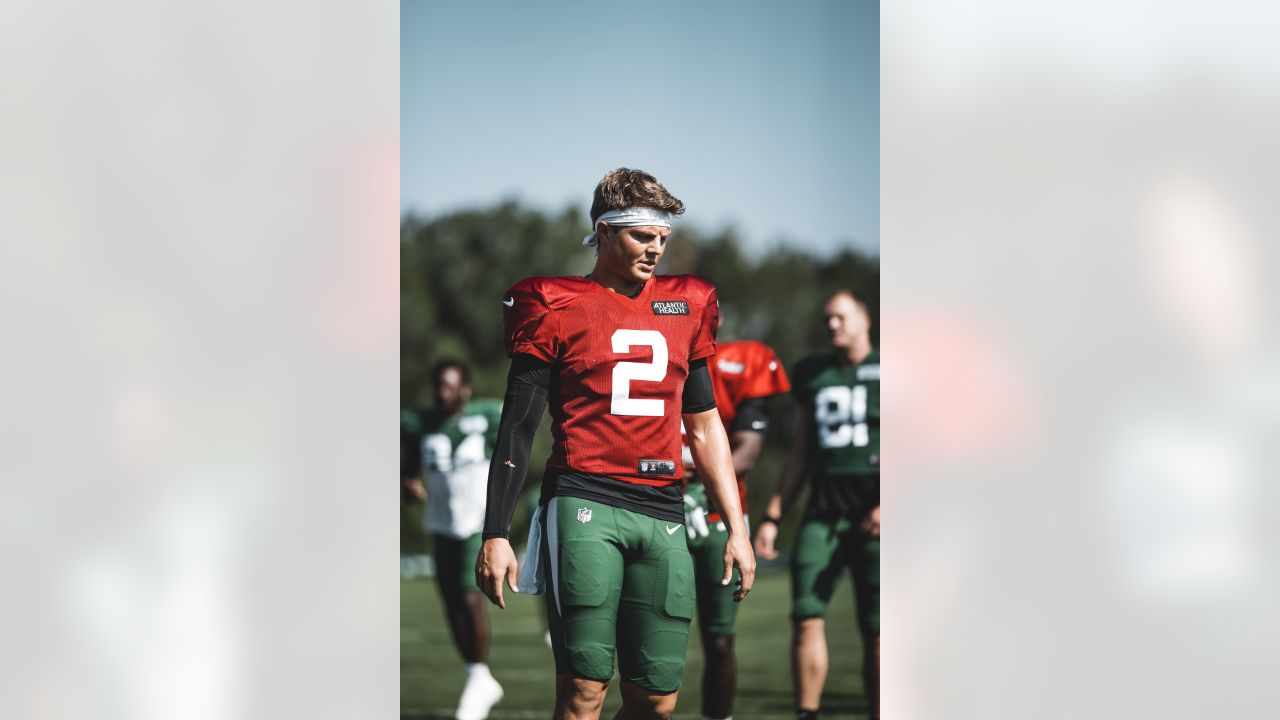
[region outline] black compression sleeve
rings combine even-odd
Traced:
[[[766,433],[768,425],[768,397],[757,397],[743,400],[739,405],[735,416],[729,429],[730,432],[743,431],[750,431]]]
[[[551,378],[551,365],[527,355],[516,355],[511,364],[501,418],[488,476],[487,499],[483,538],[507,537],[514,512],[526,475],[533,438],[546,406]]]
[[[411,478],[420,477],[421,469],[421,446],[418,438],[410,434],[401,432],[401,478]]]
[[[710,410],[716,407],[712,383],[705,359],[701,359],[690,362],[689,374],[684,386],[682,401],[682,413],[698,413]]]

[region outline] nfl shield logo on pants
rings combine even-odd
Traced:
[[[592,509],[583,507],[578,509],[577,517],[578,521],[585,524],[591,520],[592,514]]]

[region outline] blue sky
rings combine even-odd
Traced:
[[[806,2],[554,2],[404,0],[401,5],[401,209],[430,215],[512,199],[557,212],[574,202],[586,213],[595,183],[610,169],[624,165],[653,173],[688,206],[682,221],[709,230],[732,224],[754,251],[782,243],[805,245],[822,254],[844,245],[879,254],[879,4],[862,0]]]

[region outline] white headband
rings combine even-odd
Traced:
[[[598,241],[596,233],[601,222],[606,222],[612,226],[622,227],[645,226],[671,227],[674,216],[669,212],[648,207],[630,207],[617,210],[611,210],[604,213],[595,221],[592,233],[584,238],[581,244],[585,247],[591,247],[597,245]]]

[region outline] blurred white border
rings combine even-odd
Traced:
[[[6,345],[3,511],[7,553],[3,715],[15,717],[382,717],[398,712],[391,423],[396,411],[397,7],[389,3],[181,6],[137,1],[108,5],[9,3],[0,14],[0,79],[5,90],[2,275]],[[883,347],[898,371],[886,376],[884,698],[890,718],[1268,717],[1275,634],[1271,462],[1278,399],[1269,246],[1276,109],[1276,8],[1260,3],[903,4],[883,8]]]
[[[889,718],[1117,718],[1268,717],[1274,714],[1267,669],[1276,666],[1275,563],[1266,561],[1277,502],[1273,479],[1280,359],[1267,309],[1277,302],[1267,277],[1277,251],[1265,241],[1274,208],[1277,102],[1276,6],[1262,3],[1021,3],[887,3],[882,19],[882,342],[889,368],[885,380],[884,708]]]
[[[5,352],[2,508],[6,555],[0,713],[3,717],[208,718],[247,717],[394,717],[398,710],[398,543],[393,425],[398,412],[398,5],[389,2],[184,5],[130,0],[118,4],[8,2],[0,12],[0,84],[5,88],[0,236]]]

